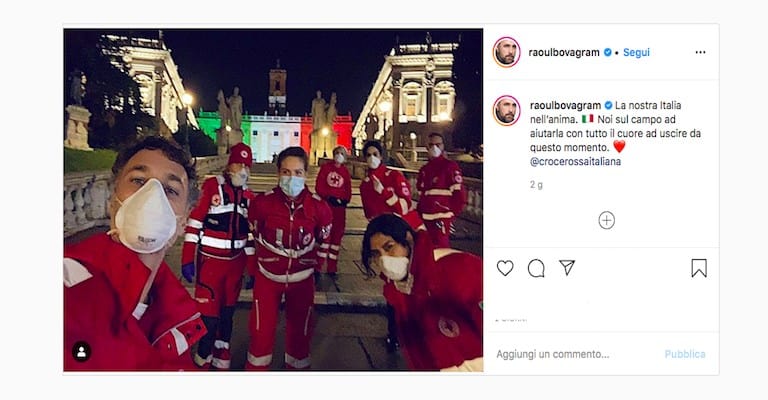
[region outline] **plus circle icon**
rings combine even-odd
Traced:
[[[598,222],[601,228],[606,229],[610,229],[614,226],[615,222],[615,216],[609,211],[605,211],[600,214],[598,218]]]

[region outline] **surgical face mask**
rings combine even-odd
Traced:
[[[145,254],[154,253],[164,248],[175,235],[177,230],[177,217],[164,191],[162,184],[157,179],[151,178],[142,187],[122,202],[118,201],[121,205],[115,216],[115,224],[120,241],[127,247],[135,252]]]
[[[334,158],[334,159],[336,163],[343,164],[345,160],[345,158],[343,154],[336,154]]]
[[[246,184],[249,177],[248,169],[242,167],[238,172],[230,173],[230,176],[232,184],[237,187],[243,186]]]
[[[279,181],[279,185],[282,191],[288,196],[292,198],[297,197],[301,193],[304,188],[305,184],[305,178],[296,176],[280,176]]]
[[[429,153],[431,157],[435,158],[440,156],[442,152],[442,150],[437,146],[431,146],[429,149]]]
[[[399,281],[405,278],[408,272],[409,260],[407,257],[396,257],[384,255],[380,257],[379,262],[383,274],[388,278],[395,281]]]
[[[375,169],[378,168],[381,163],[381,159],[375,156],[369,156],[368,159],[367,163],[368,165],[371,169]]]

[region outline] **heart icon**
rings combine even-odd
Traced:
[[[513,270],[514,266],[513,262],[510,260],[499,260],[497,263],[497,268],[502,274],[502,275],[506,276]]]
[[[625,145],[625,141],[623,140],[615,140],[613,143],[614,147],[619,153],[624,149]]]

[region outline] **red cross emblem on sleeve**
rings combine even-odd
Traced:
[[[335,172],[331,172],[328,176],[328,182],[329,186],[336,188],[338,188],[342,186],[343,182],[343,178],[339,174]]]

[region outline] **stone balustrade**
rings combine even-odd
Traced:
[[[226,165],[228,160],[228,155],[221,155],[219,156],[197,157],[195,159],[195,165],[198,176],[198,178],[203,178],[207,174],[216,174],[222,171]]]
[[[63,202],[64,206],[63,217],[64,239],[79,232],[98,226],[109,225],[108,202],[113,189],[112,174],[109,170],[71,173],[64,175],[63,193],[64,197]],[[213,156],[211,157],[197,157],[195,166],[200,179],[207,174],[221,171],[227,163],[227,156]]]
[[[63,188],[64,200],[64,209],[63,218],[65,238],[87,229],[97,226],[109,225],[108,200],[114,186],[111,181],[112,173],[108,170],[103,171],[71,173],[65,175]]]

